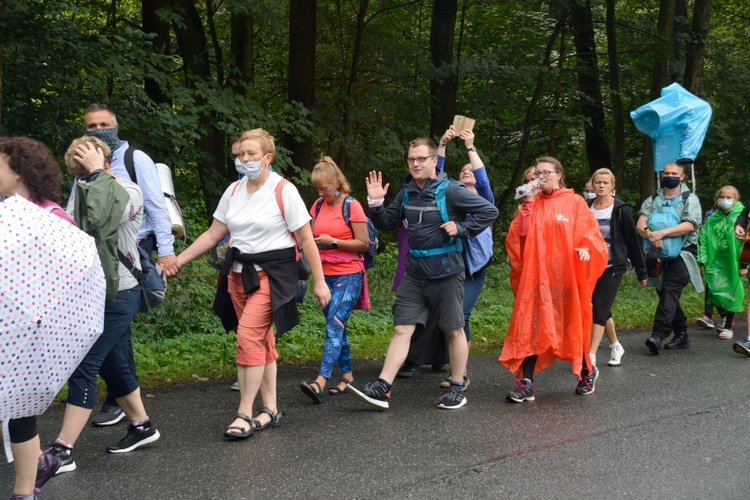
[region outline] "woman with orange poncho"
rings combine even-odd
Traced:
[[[596,282],[607,264],[608,254],[596,220],[582,197],[565,187],[563,167],[557,159],[550,157],[536,159],[535,184],[539,193],[533,203],[524,201],[519,214],[511,223],[506,241],[506,248],[511,265],[510,279],[515,298],[509,329],[499,361],[511,371],[518,373],[517,387],[506,395],[506,400],[517,403],[534,400],[533,383],[534,372],[543,370],[558,358],[572,363],[572,371],[579,377],[576,394],[593,394],[598,371],[591,363],[588,355],[592,320],[591,296]]]

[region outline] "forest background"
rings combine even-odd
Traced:
[[[714,114],[702,151],[695,163],[698,193],[706,210],[713,205],[713,192],[727,183],[750,195],[750,173],[744,168],[748,146],[746,115],[750,93],[750,4],[744,0],[564,0],[542,1],[530,0],[200,0],[1,0],[0,5],[0,135],[27,135],[43,141],[60,158],[72,139],[83,134],[82,116],[90,102],[107,103],[116,110],[122,138],[173,169],[177,193],[188,224],[189,241],[207,227],[220,195],[236,174],[229,153],[229,137],[241,131],[262,126],[276,136],[278,149],[273,167],[296,183],[309,206],[316,196],[308,184],[309,172],[320,154],[331,155],[348,175],[358,199],[365,199],[364,173],[380,169],[395,190],[407,172],[403,154],[408,141],[421,135],[439,138],[457,113],[477,119],[475,144],[487,167],[501,216],[495,224],[496,260],[473,318],[476,351],[500,351],[513,301],[502,244],[515,204],[511,197],[525,170],[537,156],[554,155],[565,165],[567,184],[578,189],[596,168],[611,167],[617,176],[617,193],[635,208],[654,191],[651,145],[629,120],[629,112],[659,96],[660,89],[676,81],[711,104]],[[140,375],[147,382],[227,374],[233,371],[234,336],[225,334],[209,310],[216,273],[201,260],[186,268],[178,279],[171,281],[167,302],[135,323]],[[354,356],[381,357],[390,335],[390,289],[395,263],[395,245],[389,243],[368,274],[376,307],[353,316],[350,326]],[[283,360],[314,361],[319,355],[324,333],[322,316],[309,298],[302,308],[303,323],[278,343]],[[615,317],[621,327],[650,327],[656,293],[635,288],[635,278],[627,280],[616,302]],[[449,144],[447,172],[454,175],[467,160],[463,144]],[[686,293],[687,310],[694,316],[702,312],[702,299],[691,290]]]

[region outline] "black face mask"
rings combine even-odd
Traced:
[[[667,189],[672,189],[678,187],[681,183],[681,179],[678,177],[663,177],[662,180],[662,185]]]
[[[95,137],[101,140],[109,147],[112,153],[117,148],[119,144],[118,131],[118,126],[113,128],[102,128],[91,130],[86,132],[86,135]]]

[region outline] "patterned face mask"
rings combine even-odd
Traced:
[[[118,131],[118,126],[113,128],[102,128],[91,130],[86,132],[86,135],[89,136],[95,137],[101,140],[109,147],[112,152],[117,148],[119,144]]]

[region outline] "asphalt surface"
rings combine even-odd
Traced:
[[[127,454],[109,455],[104,447],[125,433],[125,423],[106,428],[86,427],[74,449],[78,470],[54,477],[44,488],[42,499],[83,499],[428,498],[691,498],[750,499],[748,422],[750,417],[750,402],[744,390],[750,375],[750,359],[733,353],[730,341],[721,341],[713,332],[690,328],[691,349],[648,355],[644,332],[620,332],[626,352],[621,367],[606,367],[609,349],[603,345],[599,352],[601,375],[592,396],[575,395],[576,378],[567,363],[559,362],[535,377],[536,401],[513,405],[503,400],[513,378],[492,356],[471,357],[469,366],[471,382],[467,406],[456,411],[437,410],[438,382],[444,375],[424,367],[420,377],[396,380],[390,410],[371,409],[350,396],[327,397],[322,405],[314,405],[299,389],[300,382],[312,380],[317,369],[311,365],[281,365],[279,369],[279,407],[286,413],[278,428],[261,431],[246,441],[228,442],[221,436],[236,410],[239,395],[228,388],[233,380],[211,380],[153,390],[147,394],[146,408],[162,434],[161,440]],[[53,440],[62,420],[62,407],[51,408],[40,420],[42,443]],[[359,382],[374,380],[379,371],[379,362],[357,362],[354,373]],[[10,494],[12,465],[0,464],[0,496]],[[745,322],[735,326],[735,332],[745,332]]]

